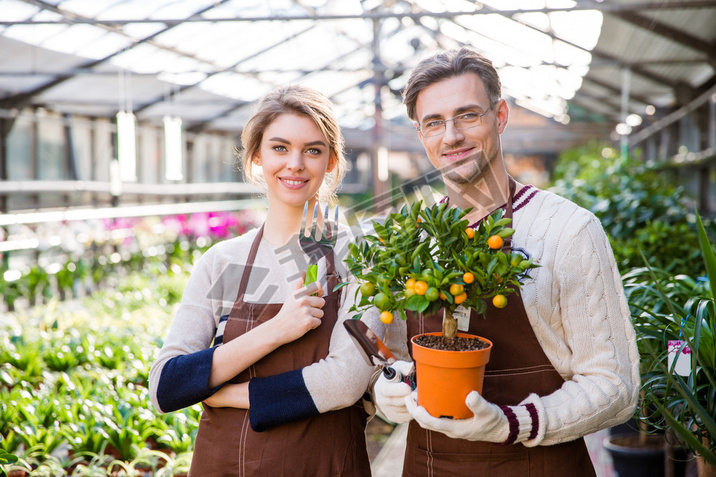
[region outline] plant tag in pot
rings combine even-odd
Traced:
[[[470,322],[470,310],[462,306],[458,306],[453,313],[453,317],[457,320],[458,326],[458,330],[464,332],[468,331]]]
[[[673,368],[675,373],[681,376],[689,376],[691,372],[691,349],[681,340],[668,340],[668,368],[671,369]],[[676,360],[676,364],[674,366],[674,360]]]

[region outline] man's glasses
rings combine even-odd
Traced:
[[[456,129],[462,130],[474,128],[481,124],[481,118],[491,110],[493,105],[492,104],[484,113],[469,112],[455,116],[455,117],[442,120],[435,119],[426,121],[418,126],[417,128],[421,133],[423,137],[434,137],[444,134],[446,130],[446,124],[448,121],[452,121]]]

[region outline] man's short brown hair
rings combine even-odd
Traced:
[[[442,80],[462,75],[469,72],[477,74],[485,85],[490,101],[490,106],[495,104],[501,99],[501,84],[498,74],[491,61],[470,47],[463,47],[459,49],[438,52],[433,56],[422,60],[411,73],[403,93],[403,101],[407,108],[407,112],[410,119],[417,121],[416,112],[416,104],[419,93],[427,87]]]

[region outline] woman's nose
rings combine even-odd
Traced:
[[[290,154],[286,167],[290,170],[299,171],[304,169],[305,165],[303,155],[300,151],[295,151]]]

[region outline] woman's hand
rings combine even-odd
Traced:
[[[301,337],[307,332],[318,327],[324,314],[322,308],[326,302],[321,296],[324,292],[319,282],[314,282],[303,288],[304,279],[302,277],[297,283],[295,291],[289,296],[276,316],[264,324],[271,327],[275,337],[283,344],[291,342]]]
[[[249,409],[249,401],[248,382],[244,383],[226,385],[207,399],[203,401],[204,404],[214,408],[229,407],[245,409]]]
[[[325,301],[321,296],[312,296],[313,294],[322,295],[323,291],[320,283],[315,282],[303,288],[303,278],[297,282],[295,291],[289,296],[278,313],[273,318],[230,341],[217,347],[214,352],[209,383],[209,387],[215,387],[226,382],[282,345],[296,340],[312,329],[318,327],[321,323]]]

